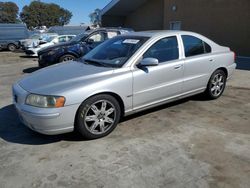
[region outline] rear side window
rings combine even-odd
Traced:
[[[184,35],[183,34],[182,39],[184,44],[185,52],[185,56],[188,57],[210,53],[211,51],[211,46],[209,45],[205,42],[200,39],[197,38],[192,36]]]
[[[159,60],[159,64],[160,63],[168,61],[175,60],[179,58],[179,54],[178,43],[177,39],[174,35],[173,37],[170,37],[164,38],[158,41],[149,48],[143,56],[143,58],[155,58]]]

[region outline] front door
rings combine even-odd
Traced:
[[[161,39],[155,43],[147,50],[143,56],[143,58],[155,58],[159,60],[159,66],[152,66],[141,68],[136,68],[133,72],[133,76],[134,80],[133,85],[133,104],[134,110],[145,107],[149,105],[157,103],[176,96],[181,93],[182,88],[183,68],[183,60],[179,60],[179,51],[177,38],[178,37],[174,36]]]

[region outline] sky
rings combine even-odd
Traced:
[[[70,24],[73,25],[80,25],[78,24],[83,23],[87,24],[90,23],[89,14],[95,10],[97,8],[101,9],[105,7],[111,0],[41,0],[42,2],[49,3],[55,3],[66,9],[67,9],[72,12],[73,16],[72,16]],[[17,4],[18,6],[20,11],[22,10],[23,6],[28,5],[29,5],[32,0],[0,0],[3,2],[11,1]]]

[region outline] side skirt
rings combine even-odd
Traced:
[[[172,102],[185,98],[198,94],[202,93],[206,90],[205,86],[204,88],[201,88],[188,92],[178,95],[164,99],[151,103],[141,106],[135,108],[130,110],[125,111],[125,112],[124,116],[126,116],[134,114],[139,112],[142,111],[152,108],[168,103]]]

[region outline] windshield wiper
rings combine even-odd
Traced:
[[[108,67],[106,64],[101,62],[90,59],[84,59],[84,62],[87,64],[92,64],[105,67]]]

